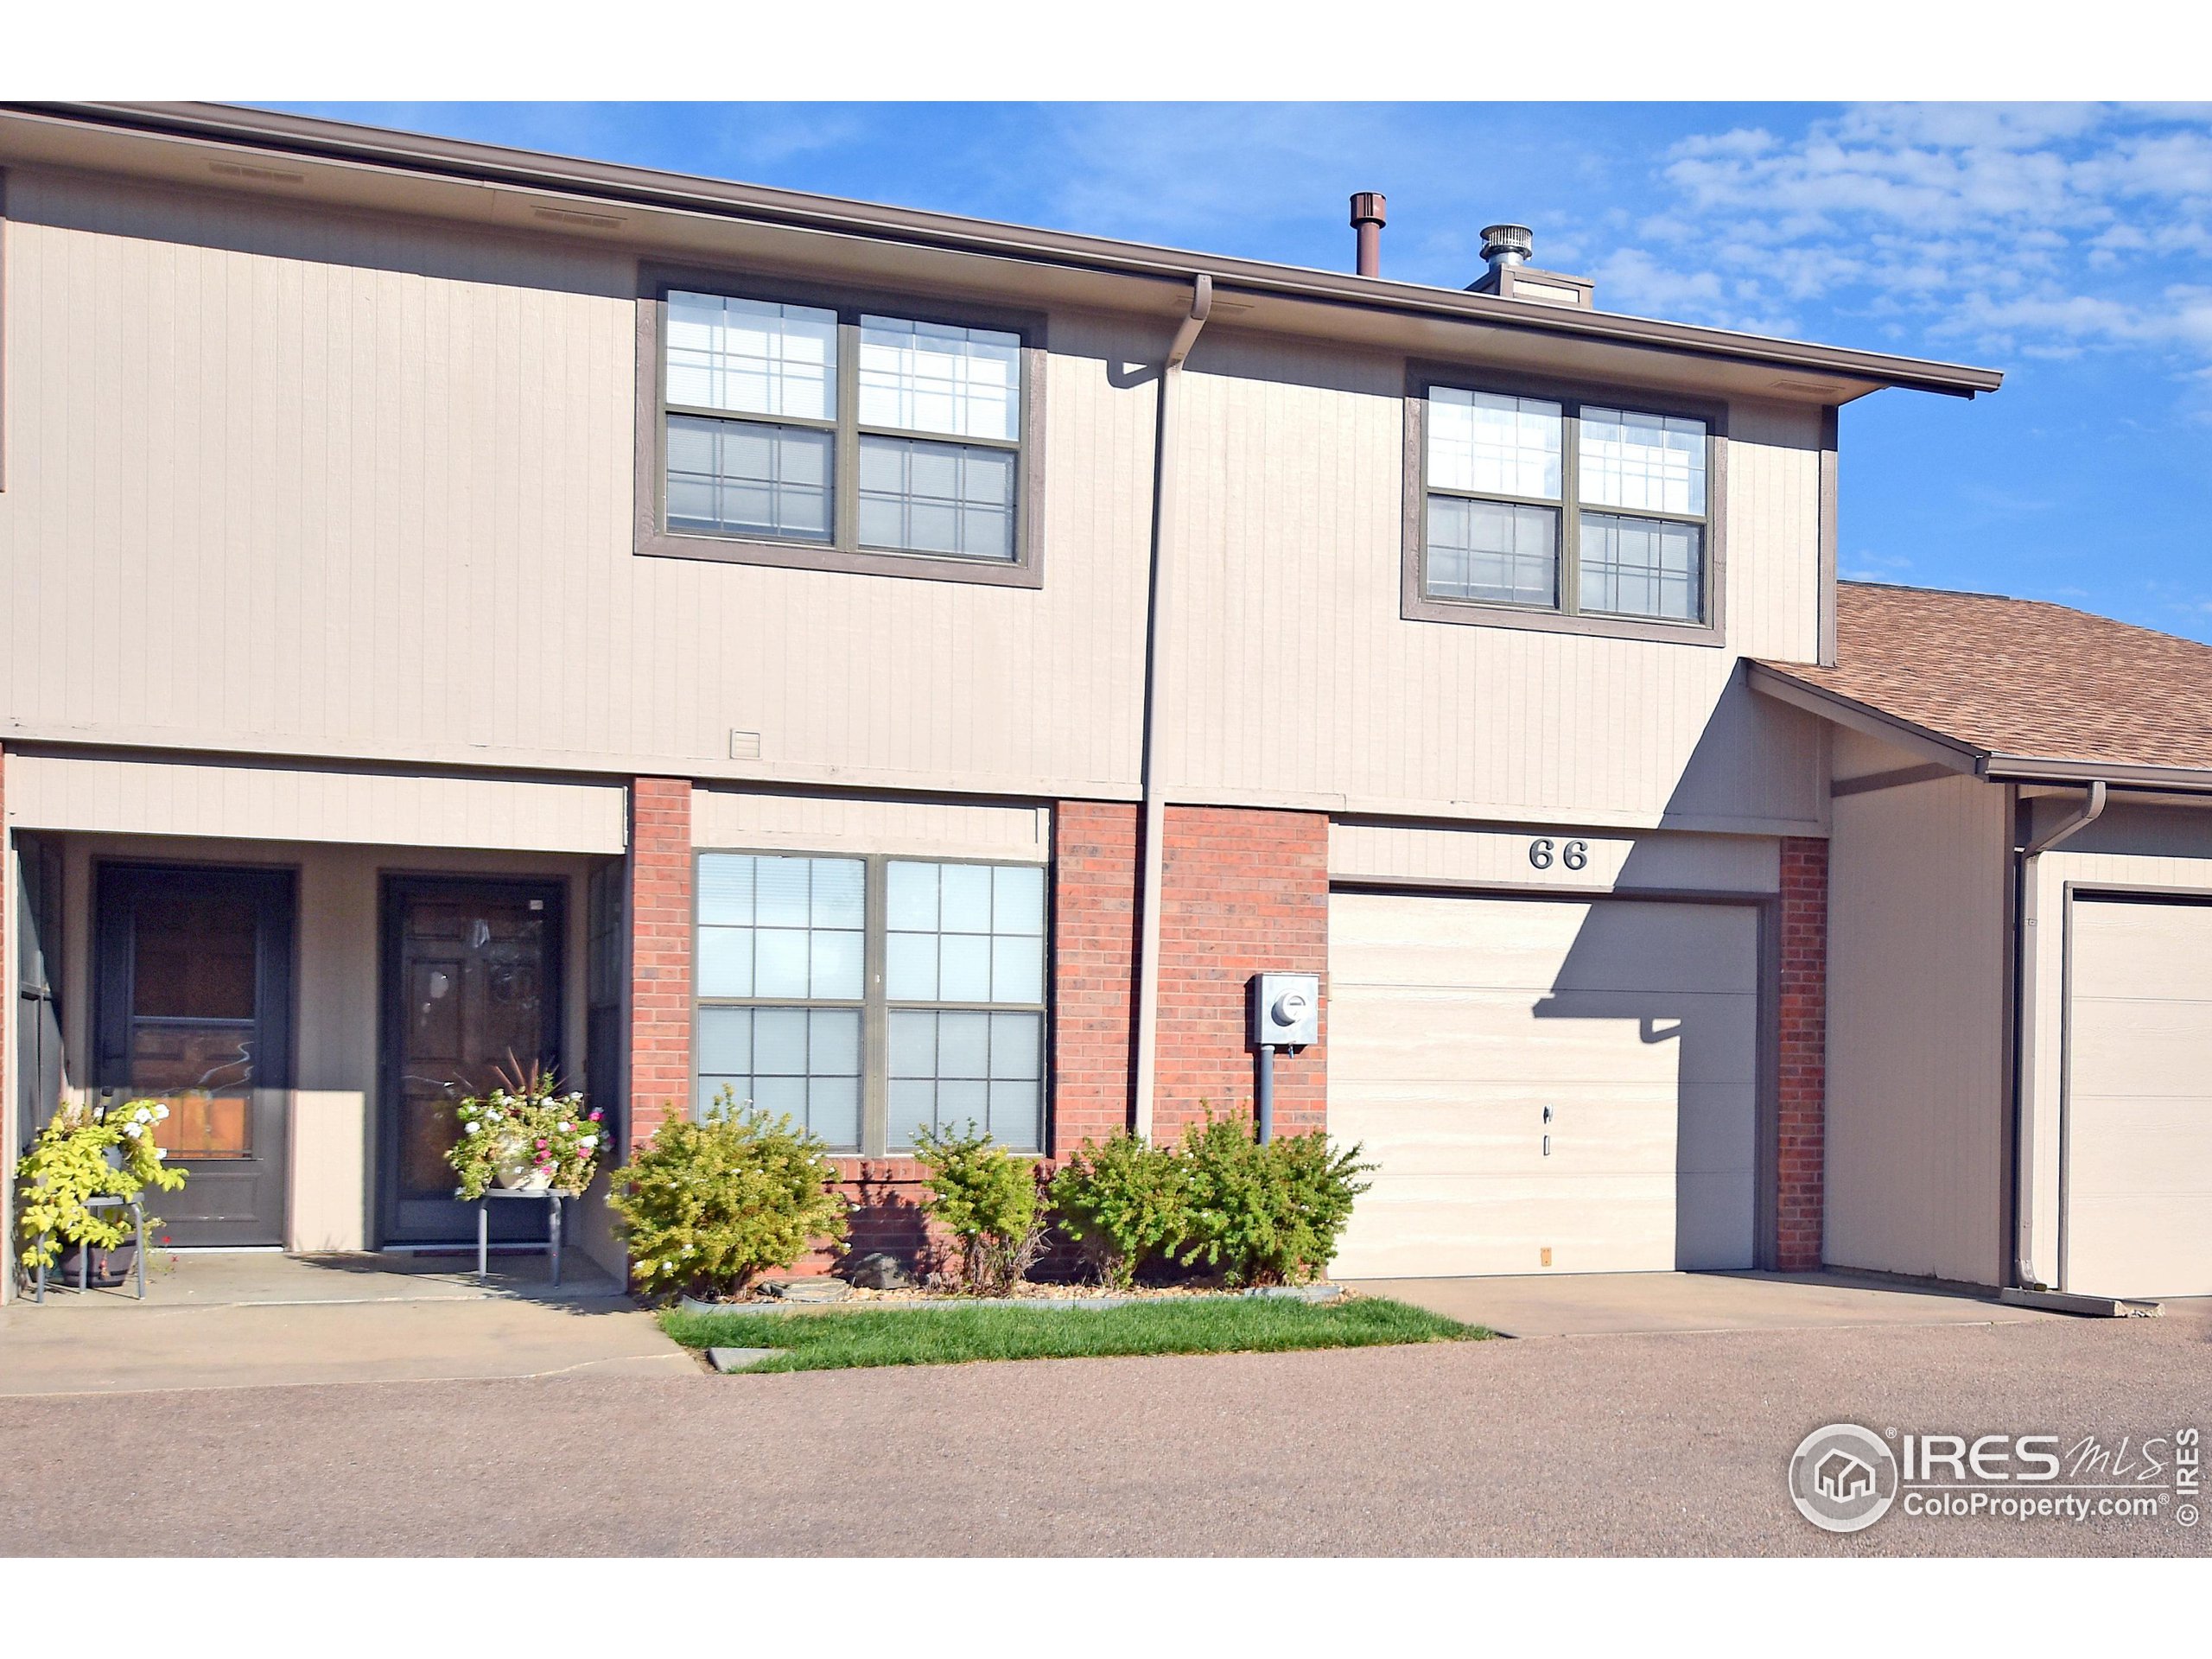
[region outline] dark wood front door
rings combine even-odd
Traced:
[[[561,883],[434,878],[389,878],[385,893],[385,1076],[380,1095],[380,1234],[385,1243],[459,1243],[474,1238],[474,1211],[454,1198],[455,1178],[444,1156],[459,1133],[456,1103],[497,1085],[499,1071],[536,1062],[556,1071],[560,1064],[563,890]],[[542,1205],[501,1204],[492,1208],[494,1236],[512,1239],[543,1238],[546,1220]]]
[[[294,880],[290,871],[117,864],[99,868],[95,904],[94,1085],[111,1102],[152,1097],[169,1108],[155,1136],[188,1179],[181,1192],[148,1194],[168,1239],[179,1246],[281,1245],[284,1237],[290,1077]]]

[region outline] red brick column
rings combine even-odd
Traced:
[[[1207,1104],[1216,1115],[1253,1110],[1254,1055],[1248,1045],[1247,982],[1260,971],[1305,971],[1322,975],[1322,1042],[1274,1061],[1274,1125],[1279,1135],[1323,1128],[1326,1114],[1328,828],[1325,816],[1311,812],[1171,806],[1166,810],[1158,1053],[1154,1121],[1154,1140],[1169,1141]]]
[[[688,1111],[692,1092],[690,1052],[692,1011],[692,855],[690,779],[638,777],[632,784],[629,861],[630,997],[629,1133],[632,1142],[644,1141],[666,1116]]]
[[[1208,1104],[1217,1115],[1252,1110],[1253,1055],[1247,1043],[1246,982],[1259,970],[1312,971],[1325,976],[1327,963],[1327,822],[1319,813],[1173,806],[1166,813],[1155,1139],[1171,1140]],[[1139,810],[1131,804],[1061,801],[1054,812],[1053,1151],[1059,1154],[1128,1125],[1132,1103],[1138,935]],[[1286,1134],[1321,1127],[1326,1116],[1325,1044],[1276,1061],[1276,1128]]]
[[[1130,1123],[1138,942],[1137,885],[1140,831],[1139,808],[1129,804],[1063,801],[1053,812],[1052,1043],[1052,1150],[1058,1155],[1073,1151],[1085,1140],[1103,1141]]]
[[[1792,837],[1781,842],[1779,1063],[1778,1267],[1784,1271],[1813,1269],[1821,1265],[1823,1249],[1826,976],[1827,949],[1828,842],[1824,839]]]

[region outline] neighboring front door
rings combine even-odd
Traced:
[[[385,1062],[380,1117],[380,1234],[385,1243],[459,1243],[474,1238],[474,1210],[454,1199],[455,1178],[444,1156],[459,1133],[456,1103],[498,1085],[501,1071],[560,1065],[563,888],[560,883],[433,878],[390,878],[385,887]],[[543,1205],[512,1203],[492,1206],[495,1238],[542,1239],[546,1222]]]
[[[167,1238],[179,1246],[279,1246],[284,1239],[295,885],[290,872],[194,867],[107,865],[96,874],[94,1086],[117,1101],[150,1096],[169,1107],[156,1136],[188,1179],[183,1190],[147,1195]]]

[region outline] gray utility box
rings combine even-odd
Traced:
[[[1255,976],[1251,1011],[1251,1039],[1256,1046],[1295,1048],[1309,1046],[1319,1041],[1319,976],[1302,973],[1263,973]]]

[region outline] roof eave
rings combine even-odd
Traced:
[[[1752,690],[1832,722],[1901,747],[1962,775],[1980,776],[1990,753],[1972,743],[1792,675],[1784,667],[1754,659],[1746,659],[1747,683]]]
[[[1991,754],[1984,764],[1983,772],[1991,781],[2027,784],[2081,785],[2100,780],[2116,790],[2212,795],[2212,769],[2207,769],[2071,759]]]
[[[2078,785],[2099,780],[2118,790],[2212,795],[2212,769],[2152,765],[2075,757],[2029,756],[1997,752],[1790,674],[1787,666],[1749,659],[1746,679],[1753,690],[1833,722],[1897,745],[1962,775],[1997,783]]]
[[[550,191],[605,201],[673,207],[991,256],[1181,281],[1203,270],[1221,287],[1317,302],[1591,338],[1655,349],[1825,373],[1878,385],[1967,397],[1999,389],[1999,371],[1606,313],[1535,306],[1495,296],[1022,226],[235,106],[201,103],[25,102],[3,106],[25,115],[274,149],[299,156]]]

